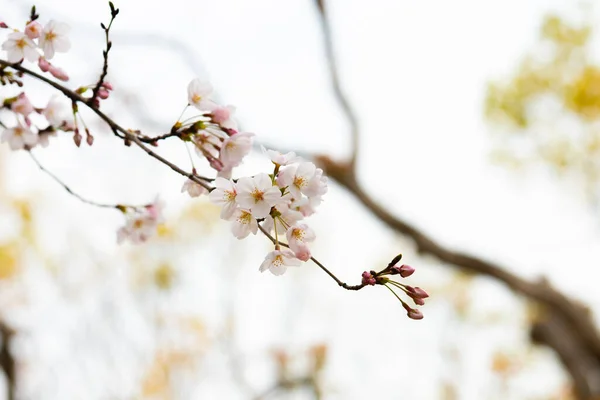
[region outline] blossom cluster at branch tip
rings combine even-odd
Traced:
[[[121,244],[127,240],[134,244],[142,243],[146,241],[150,238],[155,235],[158,225],[164,221],[163,213],[164,203],[157,197],[154,202],[142,207],[121,206],[117,207],[124,213],[126,220],[126,224],[117,231],[117,243]]]
[[[397,291],[411,298],[416,306],[421,306],[425,304],[424,299],[428,298],[429,294],[424,290],[419,287],[415,287],[390,279],[388,276],[400,275],[401,278],[406,278],[410,276],[415,272],[415,268],[406,264],[398,265],[402,257],[401,253],[391,261],[386,268],[379,272],[371,271],[364,271],[362,274],[362,280],[361,284],[364,286],[385,285],[401,303],[403,307],[407,312],[407,315],[410,319],[419,320],[423,318],[421,311],[408,305],[403,299],[398,296]]]

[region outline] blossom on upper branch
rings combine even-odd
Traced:
[[[21,32],[14,32],[9,34],[7,40],[2,45],[2,49],[7,51],[7,61],[11,63],[15,63],[25,59],[32,62],[36,61],[40,56],[33,41],[25,34]]]
[[[71,29],[67,24],[51,20],[45,25],[39,39],[39,47],[44,51],[44,57],[48,60],[52,59],[56,52],[67,52],[71,47],[70,41],[67,35]]]
[[[256,219],[249,210],[238,208],[234,213],[231,219],[233,221],[231,229],[235,237],[239,239],[242,239],[246,237],[251,233],[256,235],[258,228],[258,223]]]
[[[190,197],[198,197],[206,193],[207,193],[207,189],[201,185],[195,182],[190,179],[187,179],[184,183],[182,187],[181,192],[186,192],[188,193]]]
[[[194,79],[189,83],[188,88],[188,103],[192,105],[201,111],[207,112],[213,109],[215,105],[212,101],[208,99],[209,95],[212,93],[213,89],[211,84],[205,81],[198,79]]]

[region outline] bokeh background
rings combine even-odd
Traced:
[[[418,270],[409,281],[431,293],[422,322],[409,320],[399,303],[384,288],[367,288],[356,293],[342,290],[312,263],[278,277],[257,272],[270,243],[259,235],[239,242],[206,198],[190,199],[179,192],[184,179],[136,149],[122,146],[91,113],[86,119],[97,139],[92,147],[76,148],[69,136],[33,151],[42,164],[87,198],[109,203],[149,203],[157,194],[166,201],[167,222],[152,241],[140,246],[116,245],[116,231],[123,223],[122,214],[82,204],[38,169],[26,153],[0,148],[0,320],[2,331],[1,365],[13,367],[14,376],[0,385],[0,399],[12,384],[18,399],[572,399],[578,398],[569,370],[554,350],[531,342],[531,327],[544,313],[538,306],[490,277],[474,274],[415,251],[412,239],[389,229],[334,181],[319,212],[308,220],[318,234],[312,253],[346,282],[358,283],[361,271],[381,268],[398,253]],[[393,214],[419,228],[440,244],[496,263],[531,282],[545,280],[562,294],[588,307],[592,321],[600,306],[597,271],[600,258],[599,188],[600,124],[600,48],[594,28],[599,15],[595,4],[561,0],[471,0],[391,1],[325,0],[341,85],[358,118],[361,136],[357,178],[365,191]],[[319,10],[314,0],[241,0],[153,2],[122,0],[114,28],[109,77],[116,91],[102,107],[121,124],[150,134],[168,131],[186,103],[186,83],[198,76],[212,80],[220,101],[235,105],[239,122],[266,145],[344,160],[350,153],[349,125],[332,91]],[[102,64],[103,33],[98,24],[110,18],[106,1],[39,0],[35,4],[43,22],[53,18],[71,24],[72,51],[57,56],[55,64],[69,71],[71,88],[95,82]],[[0,18],[13,26],[24,24],[32,4],[21,0],[0,0]],[[187,169],[190,161],[183,145],[166,142],[158,150]],[[237,172],[241,176],[267,170],[269,161],[256,151]],[[28,94],[37,106],[44,106],[53,91],[30,80]],[[0,87],[0,98],[18,94],[16,88]]]

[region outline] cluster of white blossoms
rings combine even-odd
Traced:
[[[208,83],[195,79],[188,86],[188,102],[202,112],[201,116],[190,121],[186,124],[178,123],[173,127],[180,137],[194,144],[197,153],[206,158],[210,166],[218,172],[208,198],[214,203],[222,207],[221,218],[230,221],[232,234],[240,240],[251,234],[257,234],[260,222],[265,232],[274,234],[275,250],[268,254],[259,270],[269,270],[276,275],[282,275],[288,266],[296,266],[312,257],[308,244],[316,239],[313,230],[300,221],[314,213],[327,189],[327,181],[322,171],[312,163],[304,161],[293,153],[282,154],[276,151],[263,149],[274,165],[272,174],[260,173],[253,176],[231,179],[232,169],[239,165],[252,148],[253,134],[238,132],[238,125],[233,118],[234,106],[220,106],[209,98],[213,88]],[[187,180],[181,189],[195,198],[209,191],[192,180]],[[284,235],[289,248],[281,248],[280,239]]]
[[[35,107],[25,93],[23,92],[16,96],[3,99],[0,104],[0,109],[12,111],[14,124],[4,129],[0,137],[0,141],[8,144],[11,150],[30,149],[38,145],[44,147],[48,145],[49,137],[55,135],[57,130],[72,131],[76,128],[63,118],[64,107],[57,97],[52,97],[44,108]],[[64,71],[52,65],[48,60],[53,58],[56,52],[67,52],[70,47],[70,42],[67,36],[69,29],[68,25],[51,20],[44,27],[35,19],[25,24],[23,32],[13,28],[2,44],[2,48],[6,53],[7,62],[16,63],[26,60],[37,63],[43,72],[50,72],[54,77],[66,81],[68,77]],[[37,125],[32,123],[32,115],[42,116],[48,124]],[[2,21],[0,28],[11,29]],[[4,76],[8,83],[13,83],[10,76]]]
[[[66,81],[68,78],[67,74],[61,69],[51,64],[49,60],[53,58],[56,52],[67,52],[71,46],[68,36],[70,28],[67,24],[51,20],[43,26],[35,19],[27,22],[23,32],[14,28],[12,33],[8,34],[7,38],[2,45],[2,49],[6,51],[8,62],[17,63],[24,59],[31,62],[38,62],[40,69],[44,72],[49,72],[58,79]],[[3,27],[8,28],[4,23]]]

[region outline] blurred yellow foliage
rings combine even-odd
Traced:
[[[0,246],[0,280],[8,279],[15,275],[17,271],[18,267],[18,258],[17,249],[15,244],[8,244]]]
[[[537,161],[550,166],[557,172],[574,174],[582,178],[584,189],[592,198],[599,196],[598,187],[600,183],[600,149],[600,67],[591,62],[587,47],[593,32],[591,26],[585,23],[569,23],[559,16],[550,14],[542,23],[539,44],[524,58],[511,78],[502,82],[492,82],[488,84],[484,107],[486,118],[500,128],[495,138],[497,147],[492,151],[493,161],[515,168]]]

